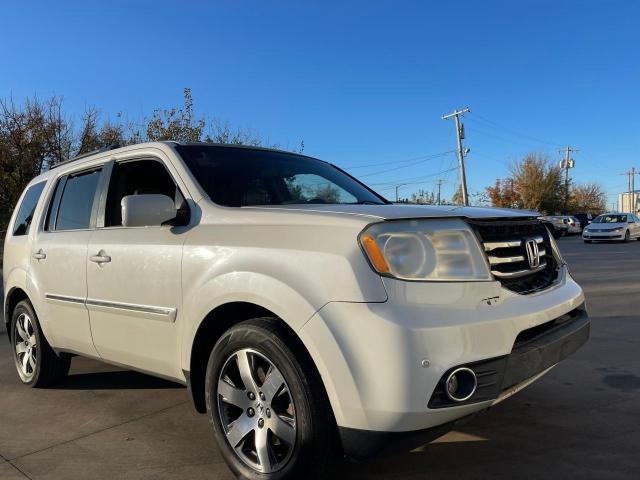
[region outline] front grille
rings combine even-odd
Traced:
[[[540,291],[552,285],[558,277],[558,266],[553,254],[548,230],[542,223],[534,219],[528,220],[511,220],[469,221],[482,244],[493,275],[505,288],[520,294],[528,294]]]

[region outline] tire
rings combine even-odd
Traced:
[[[279,326],[276,319],[265,317],[241,322],[225,332],[215,345],[210,355],[206,371],[205,390],[207,412],[224,459],[237,478],[253,480],[318,479],[329,478],[338,463],[340,451],[336,425],[322,382],[310,358],[295,336]],[[258,455],[258,445],[262,445],[262,456]],[[244,375],[240,373],[240,365],[245,366]],[[253,372],[247,379],[247,371]]]
[[[630,239],[630,234],[629,230],[627,230],[625,231],[624,242],[627,243],[628,243]]]
[[[584,243],[592,243],[592,241],[590,240],[584,240]]]
[[[48,387],[56,383],[69,372],[71,358],[67,356],[58,356],[48,343],[43,333],[33,307],[28,300],[23,300],[17,304],[12,313],[10,335],[14,361],[19,377],[23,384],[36,388]]]

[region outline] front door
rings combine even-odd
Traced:
[[[181,378],[178,322],[181,306],[181,272],[182,250],[187,228],[170,226],[122,227],[121,202],[123,196],[152,193],[169,195],[180,203],[182,197],[166,167],[157,159],[116,162],[112,172],[104,213],[104,226],[96,230],[89,243],[87,268],[88,288],[87,300],[94,343],[101,357],[109,361],[173,378]]]

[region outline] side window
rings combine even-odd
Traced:
[[[47,182],[40,182],[28,188],[19,209],[14,223],[13,234],[15,236],[19,236],[28,235],[35,211],[36,206],[46,183]]]
[[[97,169],[72,175],[60,180],[52,204],[52,213],[50,213],[48,220],[48,226],[50,230],[65,230],[86,229],[90,227],[91,214],[95,195],[101,172],[101,169]],[[59,205],[56,213],[54,210],[57,199],[59,195]]]
[[[157,160],[143,160],[127,161],[115,164],[112,171],[105,209],[105,227],[122,226],[121,201],[125,196],[144,194],[160,194],[168,196],[176,202],[176,206],[180,208],[184,200],[171,176],[163,164]]]

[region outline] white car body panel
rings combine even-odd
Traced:
[[[432,390],[445,371],[455,365],[508,354],[518,333],[567,313],[584,303],[583,293],[563,266],[558,284],[538,294],[519,295],[504,289],[498,281],[454,282],[407,282],[382,277],[371,268],[357,241],[358,234],[372,222],[412,218],[468,217],[478,219],[535,217],[536,213],[502,209],[395,205],[297,205],[232,208],[213,204],[173,149],[163,142],[123,148],[66,164],[41,175],[31,182],[48,181],[27,239],[7,236],[4,267],[5,297],[15,288],[23,289],[30,298],[54,349],[84,354],[183,382],[190,368],[192,344],[202,322],[216,307],[237,301],[260,305],[284,321],[300,337],[321,375],[339,427],[392,432],[429,428],[487,407],[491,401],[434,410],[427,407]],[[184,227],[95,228],[71,232],[44,232],[42,206],[50,197],[57,178],[69,172],[110,161],[150,156],[166,164],[191,210],[190,224]],[[112,260],[100,265],[89,259],[103,250]],[[28,260],[40,248],[47,251],[46,260]],[[64,295],[81,301],[64,302]],[[59,295],[59,299],[46,298],[47,294]]]

